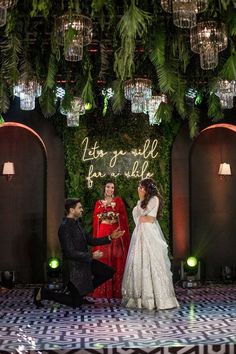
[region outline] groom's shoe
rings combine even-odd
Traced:
[[[39,288],[34,288],[33,295],[33,302],[37,308],[42,308],[43,306],[43,305],[41,301],[41,290],[43,289]]]

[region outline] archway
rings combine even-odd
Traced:
[[[236,225],[236,191],[235,187],[236,181],[236,127],[228,124],[216,124],[203,130],[199,136],[194,142],[190,154],[190,202],[191,200],[190,218],[191,252],[203,260],[203,264],[205,265],[206,279],[213,280],[217,280],[221,278],[221,265],[231,265],[235,263],[235,259],[236,239],[235,235]],[[229,162],[233,173],[231,176],[220,178],[218,174],[219,167],[221,162]]]
[[[47,224],[46,220],[47,210],[46,194],[47,164],[47,155],[45,146],[42,140],[36,132],[27,126],[17,123],[5,123],[0,126],[0,167],[6,161],[10,161],[14,162],[15,168],[15,177],[9,182],[1,175],[0,192],[0,211],[1,215],[0,234],[0,270],[14,270],[16,274],[16,281],[29,283],[43,281],[44,275],[44,263],[46,258],[47,238],[46,232]]]
[[[216,280],[220,278],[220,265],[235,264],[235,259],[236,238],[234,235],[236,224],[235,214],[236,212],[235,200],[236,194],[235,187],[236,153],[236,127],[229,124],[215,124],[204,129],[194,141],[191,141],[185,126],[177,137],[172,149],[172,203],[173,251],[174,257],[177,261],[186,257],[192,252],[202,259],[206,267],[206,278],[210,280]],[[222,158],[227,160],[231,164],[232,176],[220,179],[218,175],[219,166]]]

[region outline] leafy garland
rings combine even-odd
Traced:
[[[100,78],[109,83],[114,80],[115,95],[113,101],[113,108],[115,113],[121,111],[124,106],[124,96],[123,91],[124,81],[137,75],[145,75],[151,77],[153,81],[153,89],[157,92],[167,93],[168,103],[162,105],[157,113],[158,117],[162,114],[165,121],[170,123],[173,112],[177,111],[181,119],[189,119],[190,135],[197,134],[199,122],[198,107],[194,106],[189,111],[185,97],[187,88],[193,88],[200,92],[209,105],[208,110],[209,118],[215,120],[225,117],[217,99],[213,99],[212,93],[213,83],[218,77],[230,80],[236,80],[236,51],[235,47],[236,25],[235,0],[209,0],[208,9],[198,18],[220,20],[226,23],[229,35],[229,46],[220,56],[220,62],[217,69],[207,72],[200,69],[198,56],[190,51],[189,32],[173,26],[172,15],[164,12],[159,2],[154,2],[131,0],[124,0],[119,3],[115,0],[92,0],[91,4],[74,0],[51,1],[47,0],[35,0],[31,1],[18,2],[17,6],[8,11],[7,25],[0,29],[0,45],[1,49],[0,72],[0,112],[6,112],[9,106],[12,87],[27,70],[22,64],[25,59],[29,62],[33,72],[44,81],[43,95],[40,99],[42,110],[46,117],[52,116],[55,112],[55,90],[58,74],[63,75],[66,80],[72,80],[71,73],[77,72],[75,90],[68,87],[69,91],[68,96],[83,93],[83,97],[95,107],[97,106],[97,94],[96,79]],[[100,60],[93,60],[90,54],[84,55],[82,65],[78,64],[75,71],[72,64],[65,61],[63,54],[56,40],[54,28],[54,17],[59,16],[67,11],[81,13],[91,17],[96,23],[96,36],[99,36],[100,46]],[[33,52],[29,41],[29,33],[36,17],[42,18],[39,30],[35,39]],[[75,36],[73,29],[68,29],[65,40],[66,49]],[[51,33],[51,41],[47,44],[43,43],[44,37],[41,33]],[[107,51],[110,44],[113,52],[108,58]],[[79,80],[82,75],[83,79]]]

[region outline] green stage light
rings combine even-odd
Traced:
[[[187,258],[186,262],[188,266],[192,268],[196,266],[198,262],[197,258],[193,256],[191,256]]]
[[[48,260],[48,264],[49,268],[54,269],[54,270],[60,267],[60,259],[56,257],[53,257]]]
[[[181,261],[181,272],[180,272],[182,284],[183,288],[195,288],[200,286],[201,285],[202,277],[202,266],[201,261],[194,256],[190,256],[185,259],[186,260]]]

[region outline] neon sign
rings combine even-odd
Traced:
[[[88,188],[92,188],[95,178],[103,178],[107,176],[116,177],[124,175],[127,178],[140,178],[140,179],[152,177],[155,174],[149,170],[149,163],[150,159],[156,159],[158,155],[158,142],[157,138],[152,141],[149,139],[146,140],[141,148],[135,149],[128,151],[121,150],[107,151],[101,149],[97,141],[91,145],[87,136],[82,142],[81,145],[83,151],[82,156],[82,161],[90,163],[86,179]]]

